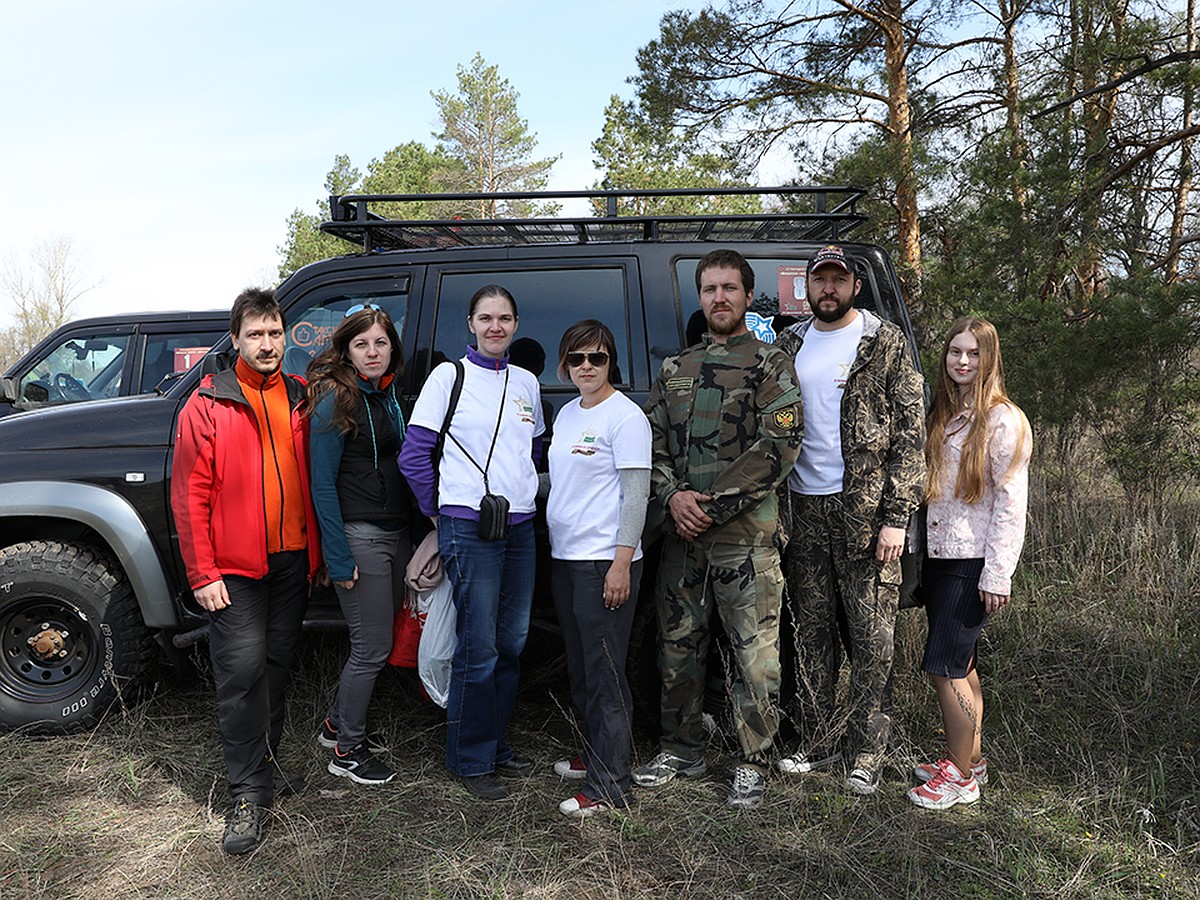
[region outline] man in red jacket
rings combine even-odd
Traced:
[[[230,796],[234,806],[225,830],[223,847],[230,854],[248,853],[261,842],[263,811],[273,802],[273,762],[284,724],[285,696],[291,664],[308,599],[309,584],[319,562],[318,531],[309,493],[304,380],[282,373],[285,319],[272,291],[249,288],[237,297],[231,312],[231,333],[238,358],[234,369],[205,377],[183,408],[177,426],[170,497],[189,583],[197,603],[210,614],[210,649]]]

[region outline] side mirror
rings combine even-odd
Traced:
[[[10,403],[16,403],[18,399],[18,390],[16,380],[10,377],[0,378],[0,400]]]
[[[233,368],[236,362],[236,351],[230,349],[225,351],[213,351],[205,355],[199,364],[202,375],[212,375]]]

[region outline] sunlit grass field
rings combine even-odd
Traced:
[[[116,709],[91,733],[46,740],[13,733],[0,738],[0,898],[61,898],[690,897],[1200,897],[1200,782],[1195,757],[1200,727],[1200,502],[1164,502],[1140,511],[1119,500],[1049,499],[1039,484],[1013,607],[992,621],[982,642],[980,667],[986,692],[985,746],[992,777],[979,804],[940,813],[916,809],[905,800],[911,765],[937,750],[939,721],[934,695],[917,671],[924,634],[923,613],[902,612],[895,684],[896,729],[890,766],[878,794],[862,799],[846,793],[841,769],[796,779],[772,776],[762,809],[735,813],[722,805],[733,761],[718,741],[709,749],[709,775],[638,793],[631,813],[578,823],[560,817],[555,806],[577,788],[556,778],[549,766],[579,746],[562,672],[552,646],[531,654],[513,728],[513,743],[540,763],[537,775],[516,783],[513,798],[489,805],[470,798],[448,778],[442,763],[444,730],[438,711],[418,696],[411,673],[391,670],[381,679],[371,723],[392,735],[390,761],[400,774],[391,786],[365,788],[328,775],[314,734],[341,667],[344,635],[325,633],[305,637],[282,754],[284,767],[308,776],[303,794],[277,802],[263,846],[248,858],[228,859],[219,848],[226,802],[212,694],[205,675],[184,685],[167,674],[134,705]],[[641,734],[634,755],[640,762],[656,752],[653,735]]]

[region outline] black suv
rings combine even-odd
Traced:
[[[185,374],[228,329],[228,310],[120,314],[78,320],[61,326],[37,344],[5,373],[0,384],[0,416],[44,406],[127,396],[154,391],[165,379]]]
[[[694,271],[698,258],[718,245],[740,251],[756,270],[757,293],[749,324],[766,341],[787,317],[803,314],[805,260],[822,244],[838,240],[856,258],[864,284],[858,303],[903,327],[918,358],[893,264],[881,248],[845,240],[864,217],[854,210],[862,192],[855,188],[786,188],[715,191],[651,191],[470,195],[473,200],[586,200],[604,213],[593,217],[411,221],[379,215],[403,202],[432,199],[408,195],[331,197],[331,219],[322,229],[356,243],[359,252],[307,265],[276,289],[288,323],[284,368],[300,374],[351,305],[372,302],[388,310],[398,326],[406,365],[401,388],[409,405],[438,359],[460,357],[468,340],[467,301],[478,287],[498,282],[513,292],[521,311],[513,358],[539,375],[549,415],[576,393],[555,379],[558,340],[567,326],[585,317],[601,318],[616,334],[623,391],[643,403],[662,360],[699,336]],[[175,419],[202,372],[231,364],[227,333],[200,365],[155,394],[48,409],[0,420],[0,726],[62,731],[92,725],[117,695],[146,675],[158,639],[195,630],[204,623],[188,591],[168,501]],[[621,208],[669,194],[722,194],[781,194],[795,211],[750,215],[624,215]],[[309,605],[309,625],[331,624],[341,619],[332,591],[317,591]],[[655,573],[657,536],[648,533],[643,598]],[[653,626],[652,603],[642,602],[639,632]]]

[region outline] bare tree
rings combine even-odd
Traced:
[[[0,270],[0,293],[10,301],[12,310],[11,325],[0,333],[0,369],[5,369],[47,334],[68,320],[75,302],[94,287],[94,283],[85,281],[79,270],[71,239],[59,236],[35,245],[26,263],[10,256]]]

